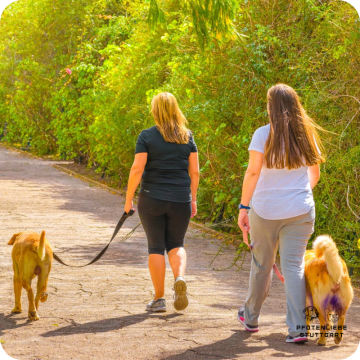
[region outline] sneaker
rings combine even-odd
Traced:
[[[188,301],[187,294],[186,289],[187,291],[187,286],[185,281],[182,277],[178,276],[175,281],[174,286],[174,292],[175,290],[174,299],[174,308],[177,310],[184,310],[188,305]]]
[[[259,326],[257,325],[251,325],[246,323],[245,320],[244,312],[244,308],[242,305],[239,310],[237,314],[237,318],[239,322],[243,325],[246,330],[250,332],[258,332],[259,330]]]
[[[160,298],[156,300],[152,300],[148,305],[147,304],[146,311],[159,312],[165,312],[166,310],[166,301],[164,298]]]
[[[286,342],[289,343],[303,343],[308,341],[307,337],[305,336],[297,336],[293,337],[289,335],[286,338]]]

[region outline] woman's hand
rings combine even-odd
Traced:
[[[239,226],[242,231],[244,231],[249,232],[250,230],[249,219],[248,214],[246,209],[242,209],[239,211],[238,224]]]
[[[243,239],[246,244],[249,245],[248,242],[248,236],[247,236],[250,230],[249,219],[246,209],[242,209],[239,211],[238,224],[243,233]]]
[[[191,203],[191,207],[192,209],[191,214],[191,218],[193,218],[197,213],[197,202],[194,200],[192,200]]]
[[[126,200],[124,211],[127,213],[129,213],[129,212],[133,207],[133,201],[131,200]]]

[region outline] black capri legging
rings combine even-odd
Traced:
[[[189,223],[191,215],[191,202],[174,202],[161,200],[150,197],[143,193],[140,193],[138,199],[138,208],[139,216],[147,237],[149,254],[157,254],[164,255],[166,249],[167,254],[170,250],[184,246],[184,239]]]

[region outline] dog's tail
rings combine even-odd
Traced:
[[[40,237],[39,245],[37,249],[37,253],[41,260],[44,260],[45,256],[45,231],[42,231]]]
[[[328,272],[335,282],[339,283],[343,275],[343,267],[341,259],[339,255],[337,247],[335,243],[331,237],[327,235],[323,235],[317,237],[313,243],[313,249],[315,250],[315,254],[318,258],[324,255],[325,260],[327,267]]]
[[[21,233],[17,233],[15,234],[14,234],[10,240],[9,240],[7,244],[10,245],[14,245],[15,242],[19,235],[23,234]]]

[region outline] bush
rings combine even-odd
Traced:
[[[56,153],[69,159],[81,156],[88,164],[107,171],[125,185],[133,157],[136,139],[141,130],[153,125],[149,107],[150,99],[160,91],[170,91],[176,96],[194,134],[198,145],[201,165],[201,182],[199,192],[199,218],[204,221],[219,221],[236,216],[242,182],[248,159],[248,144],[255,129],[267,123],[266,90],[279,81],[296,88],[309,115],[329,132],[322,134],[327,153],[327,161],[322,167],[322,178],[315,191],[317,219],[315,235],[329,232],[336,240],[342,254],[351,267],[358,269],[357,241],[360,237],[359,176],[359,110],[360,100],[358,87],[360,23],[355,9],[343,2],[334,1],[268,2],[262,0],[217,2],[223,11],[206,8],[196,1],[138,1],[127,2],[104,0],[96,2],[53,0],[39,0],[28,2],[20,0],[7,8],[2,17],[0,47],[0,126],[8,125],[5,140],[27,143],[30,138],[33,150],[41,154]],[[29,28],[32,21],[38,25]]]

